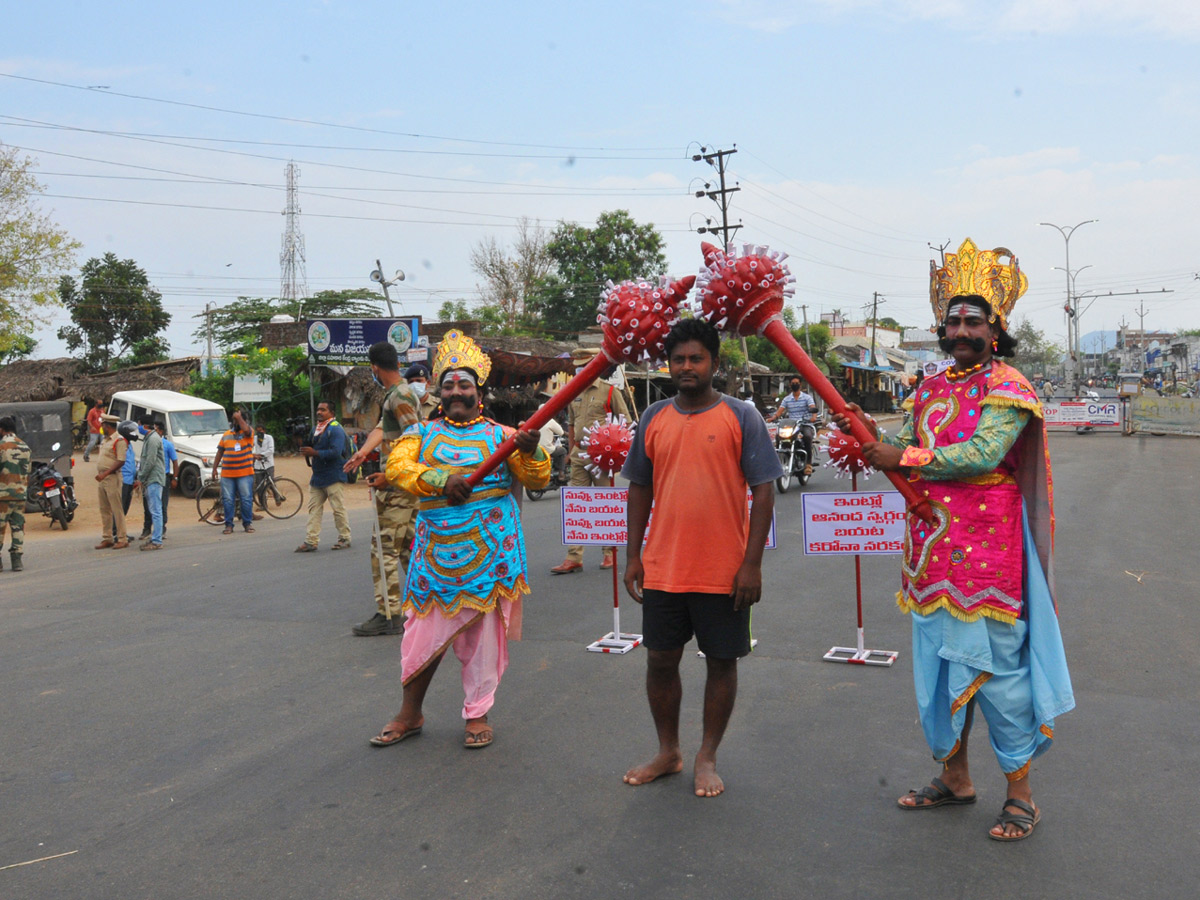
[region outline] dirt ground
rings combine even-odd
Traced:
[[[94,532],[99,539],[100,529],[97,486],[94,478],[96,470],[95,459],[84,464],[81,451],[73,455],[76,494],[79,505],[67,533]],[[302,533],[307,517],[307,489],[311,473],[302,456],[282,456],[276,455],[275,477],[290,477],[305,489],[305,500],[301,511],[290,520],[277,520],[266,517],[255,524],[256,528],[290,528]],[[168,512],[169,530],[182,529],[216,529],[198,519],[196,501],[185,496],[175,489],[171,495]],[[51,519],[36,512],[26,512],[26,539],[35,538],[40,541],[66,534]],[[366,507],[368,503],[368,488],[360,479],[356,484],[347,485],[346,504],[348,509]],[[136,494],[131,504],[129,530],[131,539],[141,533],[141,496]]]

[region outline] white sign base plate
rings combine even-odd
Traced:
[[[614,653],[620,655],[626,654],[641,644],[644,635],[623,633],[616,635],[611,631],[604,636],[586,647],[587,651],[602,653]]]
[[[887,651],[841,647],[834,646],[823,657],[825,661],[890,667],[896,660],[898,656],[898,651]]]

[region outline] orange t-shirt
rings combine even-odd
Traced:
[[[654,499],[652,521],[643,555],[644,587],[668,592],[731,593],[734,577],[744,558],[749,527],[747,488],[772,481],[783,473],[762,416],[747,404],[724,395],[711,407],[692,413],[682,412],[671,399],[654,404],[644,412],[622,474],[634,483],[652,486]]]
[[[224,451],[221,458],[220,474],[224,478],[234,478],[246,476],[253,476],[253,452],[254,438],[251,433],[230,431],[224,433],[219,443],[219,447]]]

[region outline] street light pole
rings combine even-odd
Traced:
[[[1081,350],[1081,331],[1080,322],[1082,313],[1079,309],[1079,296],[1076,281],[1078,274],[1093,265],[1089,264],[1068,272],[1070,287],[1068,293],[1068,328],[1073,327],[1074,342],[1068,345],[1074,349],[1074,355],[1078,361]],[[1054,266],[1051,270],[1064,270],[1063,267]],[[1073,307],[1071,305],[1073,297]]]
[[[1073,233],[1081,226],[1099,221],[1094,219],[1083,221],[1067,228],[1047,221],[1038,224],[1054,228],[1064,237],[1066,260],[1065,268],[1067,281],[1066,285],[1067,295],[1068,327],[1069,333],[1068,340],[1070,344],[1070,332],[1073,327],[1074,339],[1073,344],[1069,347],[1073,360],[1074,397],[1079,395],[1081,377],[1080,370],[1081,363],[1079,343],[1080,339],[1079,326],[1076,307],[1073,296],[1073,283],[1070,266],[1069,255],[1069,242]]]

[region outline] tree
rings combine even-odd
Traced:
[[[558,271],[543,279],[535,298],[529,303],[547,330],[568,334],[577,333],[595,324],[601,291],[608,280],[615,282],[638,278],[654,278],[665,271],[667,263],[663,252],[664,240],[652,224],[638,224],[626,210],[601,212],[593,228],[561,221],[554,231],[546,248]]]
[[[306,347],[291,347],[276,350],[261,348],[247,353],[228,356],[221,367],[211,367],[204,377],[193,377],[185,392],[220,404],[229,410],[233,405],[233,380],[236,375],[269,375],[272,380],[272,401],[255,409],[255,422],[263,425],[267,431],[276,435],[287,434],[286,423],[289,418],[307,416],[309,412],[309,372]]]
[[[1015,359],[1011,360],[1012,365],[1028,377],[1043,375],[1061,363],[1062,351],[1046,339],[1044,333],[1033,326],[1028,320],[1023,318],[1017,323],[1015,328],[1008,333],[1018,341]]]
[[[7,350],[0,350],[0,364],[4,364],[29,357],[35,350],[38,342],[27,334],[17,335]]]
[[[746,340],[751,361],[764,365],[772,372],[795,372],[795,367],[779,349],[767,339],[756,336],[749,336]],[[820,367],[828,351],[832,338],[829,328],[825,323],[810,323],[807,328],[803,326],[789,330],[806,353],[811,344],[811,358]]]
[[[20,158],[15,150],[0,145],[0,357],[10,353],[38,324],[47,321],[42,309],[56,304],[58,299],[54,291],[54,275],[72,266],[75,251],[80,246],[38,209],[31,199],[43,189],[30,172],[35,163],[28,157]]]
[[[62,276],[59,287],[60,299],[69,312],[74,325],[61,327],[57,333],[71,351],[83,349],[85,366],[94,371],[106,371],[112,362],[141,342],[158,338],[172,318],[163,308],[160,295],[150,284],[145,272],[132,259],[120,260],[110,251],[101,258],[92,258],[83,266],[79,285],[71,276]]]
[[[302,300],[286,300],[240,296],[234,301],[211,311],[211,325],[214,346],[222,352],[257,345],[260,340],[261,327],[277,315],[288,315],[298,319],[301,314],[307,318],[331,317],[372,318],[384,315],[383,296],[368,287],[336,291],[322,291]],[[196,342],[206,344],[208,336],[208,313],[202,312],[192,316],[201,321],[191,335]]]
[[[537,319],[530,307],[532,298],[554,267],[554,261],[548,253],[548,240],[545,230],[522,217],[517,224],[517,236],[510,251],[504,249],[493,236],[486,237],[473,246],[470,253],[470,266],[484,281],[481,290],[482,301],[475,309],[476,318],[482,310],[495,311],[489,318],[496,319],[506,332],[539,330]]]

